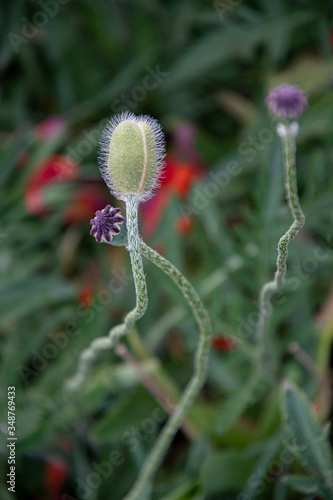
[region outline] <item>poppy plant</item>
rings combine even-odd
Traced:
[[[142,256],[146,257],[169,276],[174,282],[190,306],[197,321],[200,333],[193,374],[174,412],[168,420],[160,434],[135,483],[125,500],[142,500],[146,495],[149,485],[162,462],[172,439],[186,417],[207,377],[209,352],[210,351],[212,330],[210,319],[204,306],[196,292],[181,272],[166,259],[145,244],[139,233],[138,226],[138,208],[140,203],[147,200],[154,195],[154,191],[158,186],[164,166],[164,138],[162,130],[157,121],[147,116],[136,116],[130,113],[124,113],[114,117],[108,124],[102,137],[100,160],[101,173],[112,194],[126,203],[126,222],[119,209],[108,205],[102,210],[96,212],[95,218],[90,221],[92,226],[91,233],[98,243],[119,244],[117,238],[121,232],[118,224],[124,224],[126,237],[124,242],[130,255],[136,295],[136,305],[125,317],[122,323],[111,328],[107,336],[102,336],[94,339],[90,346],[81,353],[76,374],[68,381],[67,388],[71,391],[78,391],[84,383],[98,354],[107,349],[116,347],[121,337],[129,334],[139,319],[145,314],[148,304],[148,294]],[[190,169],[186,167],[178,170],[180,174],[174,178],[173,186],[181,194],[187,193],[191,180]],[[173,189],[169,186],[166,195]]]

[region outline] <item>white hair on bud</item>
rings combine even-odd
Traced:
[[[278,123],[277,127],[277,131],[278,135],[282,138],[289,136],[290,137],[296,137],[296,136],[298,132],[299,126],[297,122],[292,122],[291,124],[287,125],[286,125],[282,123]]]
[[[299,128],[299,126],[298,122],[292,122],[290,125],[290,133],[294,136],[296,136],[298,132]]]
[[[165,140],[161,125],[153,118],[148,115],[141,115],[137,116],[130,112],[126,111],[112,117],[103,130],[99,147],[98,158],[101,174],[111,193],[118,199],[126,201],[127,196],[117,190],[110,175],[108,168],[109,157],[110,153],[110,145],[113,133],[118,125],[125,121],[129,121],[137,124],[144,123],[150,127],[154,135],[156,148],[155,152],[156,156],[156,164],[157,166],[155,175],[148,188],[137,194],[139,203],[146,201],[154,195],[154,191],[158,186],[159,188],[164,166],[165,148]]]
[[[285,125],[281,123],[278,123],[277,126],[277,132],[280,137],[286,137],[287,135],[287,130]]]

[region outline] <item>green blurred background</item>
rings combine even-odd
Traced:
[[[8,451],[5,445],[7,422],[7,386],[16,386],[16,498],[22,500],[121,499],[133,482],[167,415],[138,377],[133,358],[150,378],[157,380],[169,403],[175,401],[190,377],[197,338],[196,324],[177,290],[162,273],[145,261],[150,301],[148,311],[125,343],[130,354],[125,360],[109,352],[100,357],[82,391],[70,398],[64,389],[65,380],[75,372],[80,352],[95,338],[106,334],[135,304],[134,288],[126,249],[97,244],[89,234],[91,217],[108,203],[118,206],[101,180],[97,164],[98,142],[107,118],[124,110],[157,118],[166,133],[168,153],[165,178],[155,197],[141,208],[140,223],[146,242],[161,252],[187,275],[204,300],[213,321],[214,337],[209,377],[201,396],[173,444],[155,482],[153,500],[284,499],[305,498],[286,487],[281,479],[286,472],[302,468],[296,459],[284,460],[281,453],[285,430],[279,406],[281,381],[289,377],[306,391],[323,423],[332,415],[330,366],[333,325],[332,273],[333,269],[333,140],[333,55],[332,0],[224,0],[141,0],[61,0],[1,2],[0,87],[0,303],[1,409],[0,498],[13,498],[6,485]],[[269,88],[283,82],[298,85],[309,94],[309,108],[301,119],[298,140],[298,173],[300,198],[306,217],[306,227],[290,246],[288,286],[276,303],[270,327],[272,366],[263,376],[262,390],[253,395],[246,390],[254,354],[252,335],[256,322],[257,298],[261,285],[273,276],[278,241],[291,219],[284,199],[280,146],[264,104]]]

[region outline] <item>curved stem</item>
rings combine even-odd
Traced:
[[[78,370],[76,374],[68,383],[69,389],[74,390],[79,388],[85,380],[90,370],[92,364],[102,350],[113,348],[116,345],[120,337],[129,333],[133,328],[137,320],[141,318],[147,309],[148,300],[145,276],[140,251],[140,243],[138,229],[138,201],[136,195],[129,195],[126,201],[127,229],[128,237],[128,250],[130,254],[131,264],[134,279],[136,294],[136,307],[126,315],[122,324],[115,326],[109,331],[108,336],[98,338],[93,341],[88,348],[83,351],[79,360]]]
[[[200,331],[200,338],[196,353],[194,372],[174,412],[169,418],[166,424],[160,434],[141,471],[137,480],[129,493],[124,500],[141,500],[146,499],[150,490],[152,480],[161,463],[174,436],[193,404],[207,377],[208,365],[208,359],[210,348],[212,331],[210,320],[205,308],[196,292],[191,285],[178,269],[148,246],[141,239],[140,244],[141,254],[170,276],[182,293],[188,302],[196,318]]]
[[[296,170],[296,138],[298,126],[295,122],[288,126],[282,124],[278,124],[277,131],[281,139],[283,156],[284,174],[285,188],[288,204],[294,219],[293,223],[283,236],[279,240],[278,247],[277,268],[275,273],[274,280],[268,282],[262,286],[259,298],[259,319],[257,331],[257,339],[260,349],[259,353],[261,360],[265,350],[265,334],[268,323],[271,316],[271,298],[274,293],[281,290],[284,286],[287,269],[288,245],[296,236],[305,223],[305,217],[300,205],[298,196]]]
[[[138,205],[139,203],[135,195],[128,195],[126,202],[127,227],[128,239],[128,246],[127,248],[130,254],[131,264],[135,284],[136,296],[136,306],[131,312],[127,314],[122,324],[114,327],[110,330],[109,335],[111,342],[111,347],[113,347],[121,336],[128,334],[133,328],[137,320],[143,316],[147,308],[148,303],[148,299],[145,276],[140,251],[140,241],[138,229]]]

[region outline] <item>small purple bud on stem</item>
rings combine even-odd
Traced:
[[[95,218],[90,220],[92,226],[90,234],[94,236],[97,242],[101,243],[101,242],[105,241],[109,243],[112,239],[114,235],[120,234],[120,229],[119,225],[125,222],[125,218],[121,214],[121,208],[114,208],[109,205],[107,205],[104,209],[96,211]]]
[[[271,89],[268,96],[265,101],[269,111],[273,115],[279,118],[286,119],[297,119],[301,116],[303,112],[308,106],[307,97],[307,93],[301,90],[298,85],[281,84],[280,86]]]

